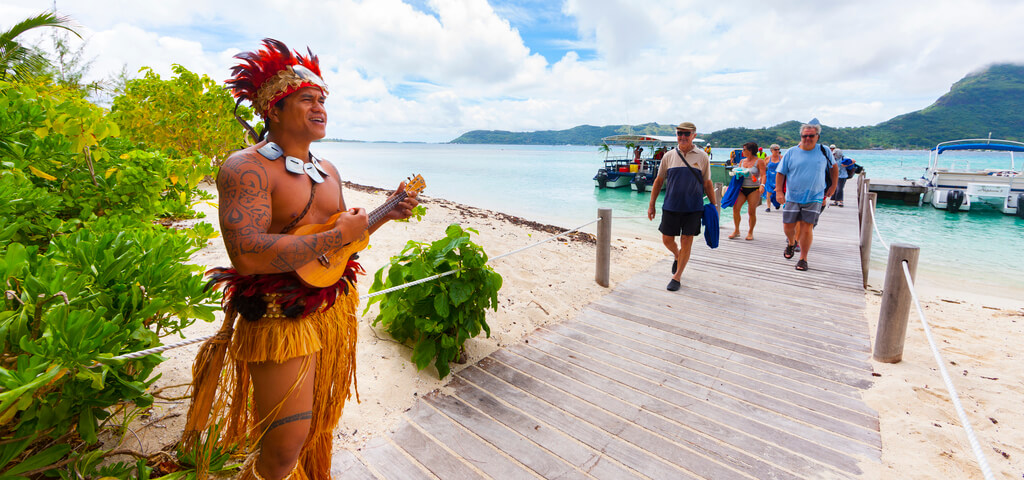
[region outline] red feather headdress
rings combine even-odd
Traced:
[[[319,88],[327,96],[327,88],[321,77],[318,58],[307,48],[308,56],[302,56],[297,50],[293,53],[283,42],[269,38],[263,39],[264,48],[258,51],[239,53],[233,57],[244,61],[231,69],[232,77],[225,82],[239,101],[248,99],[259,115],[264,116],[277,101],[302,88],[310,86]]]

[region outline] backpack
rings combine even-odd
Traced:
[[[829,155],[825,149],[824,145],[818,144],[819,148],[821,152],[826,159],[825,176],[825,181],[826,185],[825,192],[830,188],[832,184],[832,180],[830,174],[830,166],[828,160]]]

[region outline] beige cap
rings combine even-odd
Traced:
[[[691,122],[681,122],[676,128],[676,130],[682,130],[687,131],[694,132],[697,130],[696,129],[695,125]]]

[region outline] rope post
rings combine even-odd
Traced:
[[[871,250],[873,235],[873,216],[868,212],[861,216],[860,221],[860,252],[862,275],[863,287],[867,289],[869,271],[871,256]],[[866,201],[862,202],[863,210],[874,208],[874,205],[877,201],[877,193],[870,193],[865,197]]]
[[[861,220],[866,213],[865,209],[868,208],[868,198],[867,196],[870,192],[869,185],[870,187],[870,179],[866,178],[863,173],[861,174],[862,180],[858,196],[859,207],[858,212],[858,219]]]
[[[903,271],[902,263],[907,262],[911,278],[916,281],[916,268],[920,250],[918,246],[894,242],[890,247],[884,285],[873,357],[877,361],[885,363],[899,363],[902,358],[910,308],[912,301],[912,294]]]
[[[610,267],[610,253],[611,233],[612,209],[606,208],[600,208],[598,211],[597,244],[596,273],[595,279],[598,285],[605,287],[609,287]]]

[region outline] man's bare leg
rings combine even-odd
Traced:
[[[806,261],[809,250],[810,249],[813,237],[813,225],[809,223],[800,221],[799,237],[800,253],[800,259]]]
[[[294,469],[310,429],[316,364],[316,355],[290,359],[282,363],[270,362],[248,363],[253,386],[254,401],[261,419],[270,414],[272,420],[260,423],[261,429],[267,429],[260,442],[260,454],[254,467],[261,476],[268,480],[282,479],[290,474]],[[304,377],[290,394],[297,378],[303,375],[303,367],[305,367]]]
[[[680,245],[676,259],[678,263],[677,269],[673,276],[673,280],[680,281],[682,273],[690,257],[691,249],[694,236],[684,235],[680,235]]]

